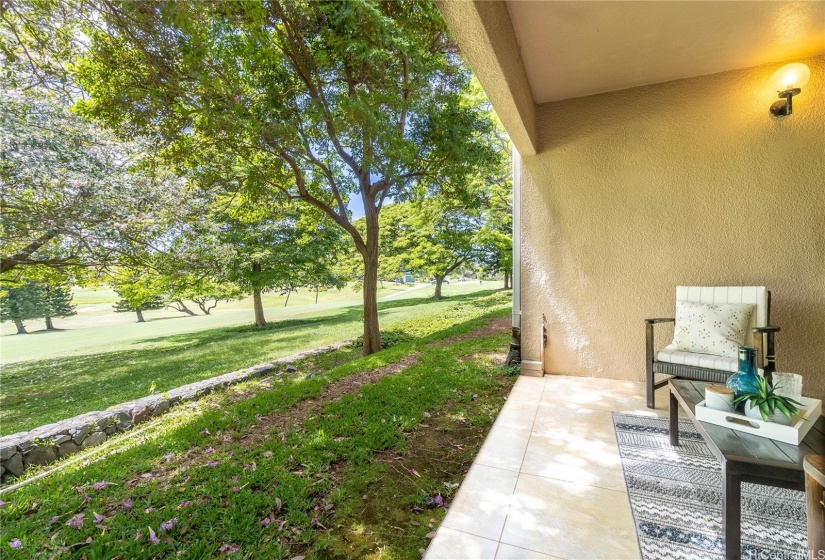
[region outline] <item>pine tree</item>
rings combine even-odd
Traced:
[[[162,309],[166,304],[161,296],[152,296],[147,299],[139,302],[135,302],[131,303],[125,299],[118,300],[114,305],[114,312],[135,312],[137,315],[137,322],[145,322],[142,311]]]
[[[27,334],[23,321],[40,318],[46,316],[46,306],[44,292],[40,285],[31,282],[27,282],[18,286],[4,286],[3,294],[0,298],[0,320],[5,321],[9,320],[13,321],[17,328],[17,334]]]
[[[43,289],[45,308],[45,318],[47,330],[56,330],[51,320],[56,317],[66,317],[76,314],[75,307],[72,303],[73,295],[67,285],[44,285]]]

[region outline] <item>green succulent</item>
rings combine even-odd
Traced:
[[[799,414],[798,406],[803,406],[801,403],[789,397],[776,394],[764,376],[759,376],[757,383],[757,391],[746,392],[739,395],[733,401],[734,405],[748,401],[752,401],[750,408],[759,407],[762,418],[766,420],[778,410],[790,420],[794,414]]]

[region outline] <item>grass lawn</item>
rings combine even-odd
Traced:
[[[49,340],[60,336],[89,337],[87,344],[95,344],[99,351],[5,364],[0,389],[0,435],[6,435],[148,395],[153,383],[157,392],[163,392],[185,384],[296,353],[356,337],[362,332],[360,303],[295,314],[262,328],[247,326],[227,326],[208,328],[213,317],[192,317],[176,319],[189,325],[194,320],[202,320],[200,331],[171,334],[167,325],[170,321],[129,325],[135,328],[160,326],[154,331],[143,330],[145,338],[134,340],[125,346],[119,341],[106,345],[106,335],[94,329],[14,336],[10,338]],[[492,292],[478,290],[478,283],[467,286],[456,285],[446,299],[436,302],[428,297],[429,289],[413,291],[378,303],[382,329],[391,331],[394,325],[430,314],[460,301],[472,301]],[[123,327],[108,327],[113,332]]]
[[[68,462],[44,478],[2,496],[0,550],[4,558],[207,558],[227,556],[242,558],[419,558],[429,534],[438,524],[515,379],[499,363],[509,340],[509,296],[501,293],[455,301],[422,317],[398,325],[398,331],[413,338],[366,358],[355,357],[352,352],[326,356],[328,368],[318,377],[278,375],[246,383],[209,396],[190,407],[179,407],[141,430],[113,438],[82,463]],[[300,365],[304,371],[324,367],[316,358]]]
[[[14,326],[11,322],[0,323],[0,358],[4,364],[59,356],[98,353],[133,348],[144,340],[223,327],[247,325],[253,323],[252,299],[220,303],[210,316],[198,315],[193,317],[168,309],[145,312],[146,323],[137,323],[135,313],[114,313],[112,303],[116,297],[109,289],[93,290],[77,289],[73,291],[77,307],[77,314],[71,317],[54,319],[58,331],[46,331],[43,321],[26,321],[28,335],[16,335]],[[348,287],[341,290],[332,290],[320,293],[318,303],[315,303],[315,294],[303,290],[290,296],[288,307],[284,307],[285,297],[266,293],[263,300],[267,320],[271,322],[319,317],[347,308],[361,305],[362,294]],[[428,283],[414,286],[386,283],[377,293],[381,301],[393,301],[404,299],[426,299],[432,296],[434,289]],[[473,292],[501,288],[501,282],[485,282],[481,286],[477,281],[456,283],[445,286],[444,295],[461,295]]]

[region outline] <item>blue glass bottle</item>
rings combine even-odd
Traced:
[[[734,391],[736,397],[744,393],[757,392],[759,379],[756,364],[756,348],[742,346],[739,349],[739,361],[738,372],[732,375],[726,382],[726,386]]]

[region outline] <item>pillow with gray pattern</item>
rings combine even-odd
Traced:
[[[683,301],[677,301],[673,343],[679,351],[717,355],[733,358],[738,358],[738,348],[744,345],[746,333],[755,304],[707,304]]]

